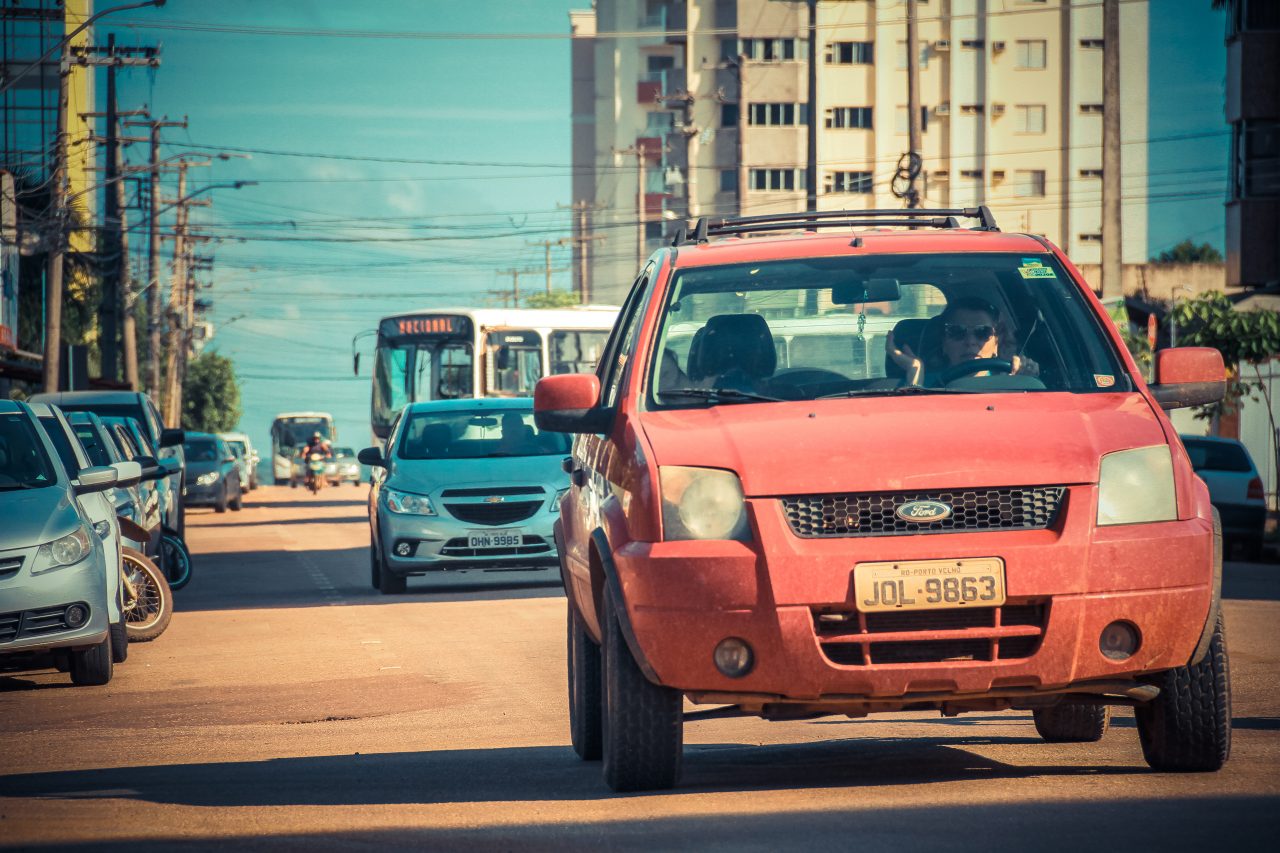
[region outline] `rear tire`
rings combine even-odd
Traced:
[[[157,566],[143,554],[131,548],[121,550],[124,568],[137,592],[137,598],[125,611],[126,625],[130,642],[147,642],[155,639],[167,629],[173,614],[173,597],[170,587]]]
[[[85,650],[75,650],[70,653],[70,674],[72,682],[77,685],[88,686],[99,686],[109,683],[113,675],[113,657],[110,631],[108,637],[98,644]]]
[[[1048,743],[1073,743],[1096,742],[1102,738],[1108,727],[1110,712],[1109,706],[1068,704],[1060,704],[1055,706],[1034,711],[1034,721],[1037,732]]]
[[[603,682],[602,678],[601,649],[588,634],[581,618],[570,601],[567,609],[568,689],[571,741],[574,750],[583,761],[599,761],[602,755]]]
[[[1154,700],[1134,708],[1137,726],[1144,757],[1154,770],[1182,772],[1202,772],[1219,770],[1229,757],[1231,741],[1231,706],[1229,664],[1223,619],[1219,611],[1208,652],[1198,664],[1185,666],[1163,673],[1155,683],[1161,691]]]
[[[113,663],[124,663],[127,659],[129,650],[128,645],[127,625],[122,614],[121,620],[117,623],[110,626],[110,632],[112,659]]]
[[[621,792],[672,788],[679,779],[682,759],[683,731],[682,695],[679,691],[650,683],[633,658],[623,633],[612,594],[606,591],[605,602],[602,680],[603,686],[602,741],[603,774],[606,784],[614,791]]]

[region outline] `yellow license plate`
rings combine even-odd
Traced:
[[[854,568],[855,605],[859,611],[870,612],[1000,606],[1006,601],[1004,563],[1000,558],[971,558],[967,559],[859,563]]]

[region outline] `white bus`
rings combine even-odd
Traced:
[[[388,316],[379,323],[372,380],[371,425],[376,442],[382,445],[396,417],[406,404],[423,400],[532,395],[536,382],[546,375],[593,371],[620,309],[610,306],[584,306],[562,309],[435,309]],[[359,373],[358,354],[354,366]]]
[[[271,425],[272,460],[273,480],[276,485],[288,484],[292,475],[293,456],[297,447],[305,444],[311,436],[318,432],[329,441],[336,441],[337,435],[332,415],[322,412],[296,412],[278,414]]]

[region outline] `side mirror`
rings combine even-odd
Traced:
[[[142,482],[150,482],[164,478],[169,473],[160,461],[153,457],[149,456],[138,456],[133,461],[139,464],[142,470],[141,479]]]
[[[1216,403],[1222,400],[1225,392],[1225,367],[1221,354],[1217,349],[1206,347],[1180,347],[1158,350],[1155,354],[1155,382],[1149,387],[1156,400],[1165,410]]]
[[[163,429],[161,433],[159,443],[160,447],[169,447],[182,445],[185,440],[185,431],[180,429]]]
[[[360,463],[373,467],[386,467],[386,462],[380,450],[375,447],[363,448],[358,454],[357,458]]]
[[[606,431],[612,419],[612,411],[598,406],[600,394],[599,378],[593,374],[564,374],[543,378],[536,384],[534,398],[535,422],[540,430],[567,433],[597,434]]]
[[[360,355],[358,352],[353,355],[353,373],[355,376],[359,376]]]
[[[140,463],[136,461],[123,461],[114,463],[110,466],[116,470],[117,474],[116,486],[122,488],[126,488],[137,485],[141,481],[142,475],[142,467]]]
[[[159,459],[159,463],[163,469],[165,469],[166,475],[180,473],[182,466],[181,461],[175,457],[170,456]]]
[[[110,466],[96,466],[81,470],[72,485],[76,494],[85,494],[105,491],[115,486],[119,476],[117,470]]]

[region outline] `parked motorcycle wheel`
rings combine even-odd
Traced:
[[[173,601],[171,589],[160,569],[147,557],[134,549],[126,547],[122,549],[122,571],[125,588],[125,617],[129,642],[147,642],[155,639],[167,629],[173,615]]]
[[[176,591],[182,589],[191,581],[193,565],[191,553],[184,540],[174,532],[166,528],[163,533],[161,543],[162,562],[169,585],[171,590]]]

